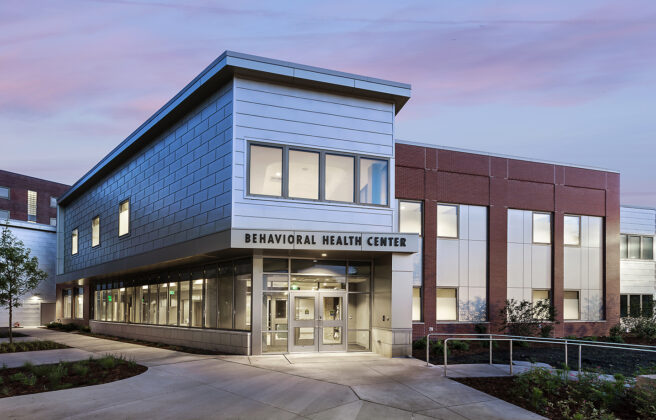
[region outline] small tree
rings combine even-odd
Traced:
[[[555,308],[551,305],[549,300],[539,300],[532,302],[526,300],[518,301],[510,298],[500,312],[500,316],[503,321],[500,331],[508,331],[511,335],[524,336],[534,336],[548,334],[551,332],[552,323],[555,322],[556,313]]]
[[[49,276],[45,271],[39,269],[38,258],[30,256],[30,250],[25,248],[24,244],[13,235],[7,226],[4,226],[0,239],[0,306],[9,311],[9,333],[10,343],[13,343],[13,337],[12,333],[13,323],[13,308],[21,307],[20,297],[37,287],[39,283]]]

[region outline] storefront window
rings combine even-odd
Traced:
[[[81,287],[77,287],[79,288],[75,288],[76,292],[74,298],[74,314],[75,318],[80,319],[84,318],[83,317],[83,309],[84,293],[84,289]]]
[[[190,293],[191,289],[190,286],[190,282],[187,276],[183,276],[180,282],[180,300],[179,323],[180,326],[190,326],[190,314],[191,308]]]
[[[205,327],[210,328],[218,328],[218,310],[217,306],[218,300],[218,271],[215,266],[206,267],[205,274]]]
[[[219,268],[219,312],[218,316],[219,320],[219,328],[226,329],[232,329],[233,325],[232,319],[233,315],[233,263],[228,263],[226,264],[222,264]]]
[[[72,318],[72,301],[73,303],[72,294],[72,289],[64,289],[62,293],[63,297],[63,316],[65,319]]]
[[[204,278],[201,270],[196,272],[192,273],[191,282],[192,291],[191,302],[191,327],[202,327],[202,323],[203,309],[202,302]]]
[[[149,287],[149,314],[148,318],[150,324],[157,324],[157,311],[158,303],[157,305],[158,297],[158,288],[157,284],[151,284]]]
[[[177,282],[171,281],[168,285],[168,325],[178,325],[178,298],[179,300],[178,284]],[[174,280],[176,278],[172,276],[170,280]]]
[[[252,281],[250,261],[243,262],[238,262],[235,266],[234,288],[235,306],[235,313],[234,328],[238,330],[250,330],[251,326],[251,309],[250,305],[251,299],[251,290]]]

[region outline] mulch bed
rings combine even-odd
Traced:
[[[37,393],[46,392],[59,389],[66,389],[107,383],[135,376],[146,371],[147,367],[135,363],[131,363],[124,361],[118,361],[114,367],[109,369],[103,369],[98,360],[88,360],[80,362],[68,362],[62,363],[67,369],[67,374],[61,377],[60,381],[55,384],[51,383],[47,376],[40,376],[36,375],[36,382],[32,385],[28,385],[17,381],[11,378],[12,375],[21,372],[27,375],[31,374],[29,369],[25,367],[0,369],[0,376],[2,380],[0,384],[0,398]],[[74,370],[70,367],[76,363],[85,363],[88,368],[88,372],[84,375],[75,374]]]
[[[34,340],[36,341],[15,341],[12,345],[8,342],[0,343],[0,354],[23,352],[34,351],[42,351],[60,349],[65,349],[70,347],[65,345],[51,341]]]
[[[515,377],[506,376],[504,377],[489,377],[467,378],[449,378],[510,403],[521,407],[527,410],[535,412],[534,408],[524,398],[519,398],[516,389]],[[637,413],[628,404],[616,409],[613,414],[620,419],[633,419],[637,418]],[[557,392],[549,394],[545,393],[545,396],[555,407],[558,401],[565,401],[568,397],[566,388],[562,388]],[[565,418],[550,412],[547,413],[538,413],[552,419],[560,420]]]

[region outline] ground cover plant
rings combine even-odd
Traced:
[[[86,360],[75,362],[63,362],[52,364],[35,366],[28,362],[18,368],[7,368],[3,366],[0,370],[0,398],[58,390],[106,383],[131,377],[145,372],[147,368],[133,361],[108,355],[98,359],[91,358]]]
[[[583,373],[578,380],[568,379],[569,373],[566,369],[553,373],[545,369],[538,368],[513,377],[459,378],[455,380],[484,392],[552,419],[601,419],[605,420],[616,419],[656,419],[656,386],[650,385],[635,386],[635,381],[627,378],[620,374],[615,375],[614,380],[605,380],[594,372]],[[656,364],[652,369],[656,372]]]
[[[59,349],[64,349],[69,347],[65,345],[51,341],[42,341],[28,341],[9,343],[0,343],[0,354],[5,353],[25,352],[30,351],[50,350]]]

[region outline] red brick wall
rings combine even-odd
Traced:
[[[37,191],[37,223],[46,224],[50,224],[50,218],[55,218],[57,214],[57,208],[50,208],[50,197],[58,197],[64,194],[70,187],[67,185],[36,178],[6,171],[0,170],[0,186],[10,188],[10,200],[0,198],[0,210],[9,210],[11,219],[23,221],[27,221],[27,190]]]
[[[433,327],[433,332],[474,332],[474,323],[435,323],[436,253],[436,206],[438,202],[489,206],[489,251],[488,302],[489,324],[492,332],[496,332],[500,323],[499,313],[505,303],[507,288],[507,212],[508,208],[553,212],[553,225],[554,233],[552,267],[552,288],[559,321],[555,329],[556,335],[604,335],[608,329],[619,321],[619,174],[615,173],[453,151],[427,147],[396,144],[396,198],[422,200],[424,204],[424,286],[423,305],[424,323],[413,325],[414,337],[425,336]],[[563,281],[564,275],[563,226],[565,213],[605,217],[605,322],[563,322]]]

